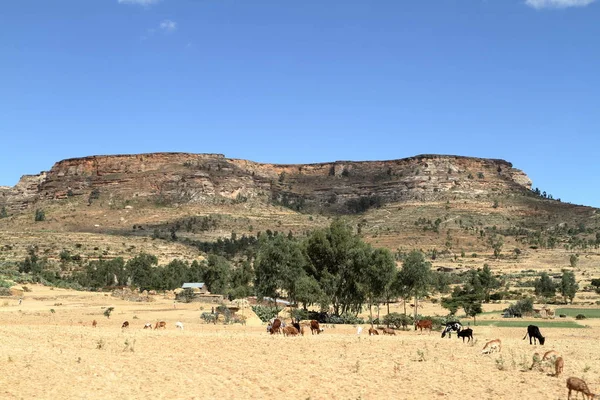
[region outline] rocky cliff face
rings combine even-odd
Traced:
[[[218,154],[154,153],[134,155],[97,156],[63,160],[55,164],[50,171],[33,176],[25,176],[12,188],[0,187],[0,202],[16,212],[38,202],[80,196],[91,201],[100,195],[132,200],[149,199],[166,203],[199,203],[261,201],[271,201],[296,209],[327,209],[333,212],[355,212],[384,202],[431,201],[450,199],[466,199],[489,194],[524,193],[531,188],[531,180],[521,171],[512,167],[510,163],[502,160],[436,155],[423,155],[398,160],[353,162],[341,161],[328,163],[285,165],[256,163],[251,161],[227,158]]]

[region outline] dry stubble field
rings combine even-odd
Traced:
[[[201,323],[199,304],[178,304],[175,310],[172,301],[160,298],[150,303],[131,303],[98,293],[77,292],[33,286],[20,306],[15,299],[1,300],[0,315],[0,399],[142,399],[255,399],[273,396],[301,399],[423,399],[427,398],[496,399],[567,399],[566,376],[578,376],[586,380],[592,391],[600,391],[600,356],[597,351],[600,337],[600,324],[590,319],[591,328],[581,329],[541,328],[548,341],[543,348],[531,346],[522,339],[525,328],[474,327],[476,345],[470,346],[455,339],[441,339],[439,333],[399,332],[393,337],[357,335],[355,327],[337,325],[320,335],[291,338],[267,335],[264,326],[257,324],[226,326]],[[565,359],[565,375],[555,379],[546,372],[521,370],[530,366],[533,352],[552,349],[559,351]],[[502,354],[482,355],[481,349],[486,340],[502,338],[503,348]],[[145,322],[154,322],[161,319],[167,320],[167,330],[151,331],[142,329]],[[110,320],[102,315],[102,306],[115,306]],[[176,330],[174,324],[178,320],[185,324],[184,331]],[[131,323],[130,329],[121,330],[120,326],[125,319]],[[90,326],[93,319],[98,321],[97,329]]]

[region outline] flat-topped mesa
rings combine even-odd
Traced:
[[[299,209],[325,209],[335,212],[354,211],[356,204],[374,202],[431,201],[474,198],[491,194],[523,193],[531,188],[531,180],[521,171],[512,167],[511,163],[502,160],[442,155],[421,155],[403,159],[383,161],[342,161],[308,164],[270,164],[238,159],[229,159],[220,154],[150,153],[151,154],[95,156],[69,159],[58,162],[46,173],[34,176],[25,176],[15,187],[0,190],[0,201],[15,209],[21,209],[40,200],[60,199],[72,196],[108,195],[126,200],[155,198],[167,203],[212,203],[230,200],[234,202],[253,200],[277,203]]]

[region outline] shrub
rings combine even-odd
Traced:
[[[203,312],[199,317],[207,323],[215,323],[216,319],[216,314],[215,314],[208,312]]]
[[[397,329],[404,328],[402,329],[407,329],[408,325],[412,325],[414,321],[412,317],[401,313],[393,312],[383,317],[383,324],[394,327]]]
[[[578,320],[586,319],[586,316],[582,314],[579,314],[574,317]]]
[[[309,314],[308,310],[300,309],[293,309],[291,313],[292,318],[293,318],[298,321],[302,320],[306,320],[309,319]]]
[[[365,323],[364,319],[361,318],[351,314],[344,314],[342,315],[333,315],[329,316],[326,322],[326,323],[335,324],[351,324],[349,325],[363,324]]]
[[[278,308],[274,307],[255,305],[256,306],[252,306],[252,309],[255,314],[260,318],[262,322],[266,322],[275,317],[276,317],[280,310]]]
[[[45,211],[42,209],[37,209],[35,213],[35,215],[34,220],[37,222],[41,221],[45,221]]]
[[[110,316],[112,312],[114,309],[114,307],[109,307],[107,308],[106,308],[103,314],[105,317],[110,318]]]

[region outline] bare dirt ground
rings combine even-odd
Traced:
[[[210,305],[174,303],[160,295],[151,303],[131,303],[100,293],[78,292],[33,285],[21,304],[14,298],[0,298],[0,399],[142,399],[255,399],[273,396],[303,399],[459,398],[466,399],[567,399],[566,377],[575,376],[585,379],[592,391],[600,391],[600,356],[597,351],[600,334],[600,321],[588,320],[586,329],[541,328],[548,341],[545,346],[531,346],[523,339],[525,328],[474,327],[476,343],[472,346],[455,339],[442,339],[439,332],[398,331],[396,336],[367,336],[366,325],[360,337],[353,326],[327,327],[323,334],[300,337],[270,336],[255,318],[246,326],[204,324],[199,317],[200,313],[210,309]],[[558,378],[549,375],[551,371],[530,371],[533,353],[553,349],[559,351],[565,359],[564,374]],[[481,355],[485,341],[502,338],[503,348],[501,354]],[[167,321],[167,330],[142,330],[144,322]],[[107,306],[116,307],[109,320],[101,314]],[[184,331],[175,328],[176,320],[185,323]],[[130,323],[129,329],[120,329],[125,319]],[[99,321],[96,329],[90,325],[93,319]],[[499,318],[488,314],[481,318]]]

